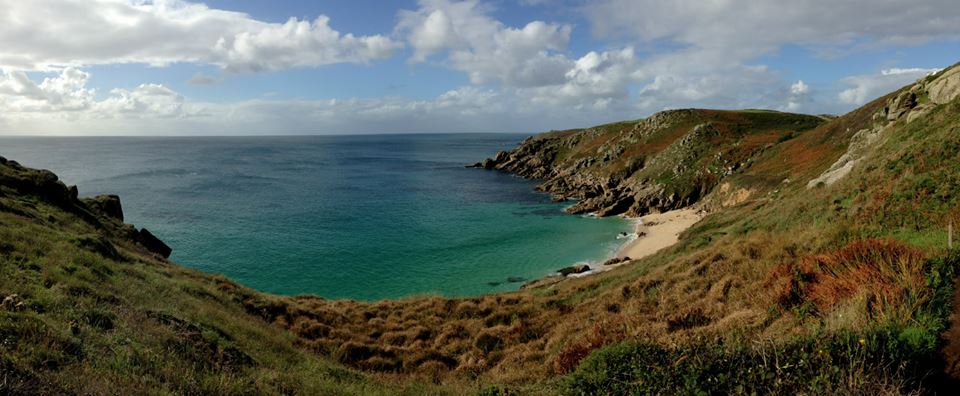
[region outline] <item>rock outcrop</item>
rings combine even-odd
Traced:
[[[758,139],[750,139],[751,135],[771,134],[773,130],[800,133],[826,122],[820,117],[765,111],[721,111],[687,109],[661,112],[643,120],[610,124],[582,130],[552,132],[528,138],[513,149],[476,163],[472,167],[499,170],[542,181],[537,190],[553,194],[554,201],[577,200],[567,211],[571,213],[593,213],[601,217],[618,215],[641,216],[651,212],[666,211],[692,205],[708,194],[725,177],[747,166],[753,157],[763,152],[767,144]]]
[[[115,195],[100,195],[95,197],[83,199],[83,202],[91,209],[106,217],[114,219],[122,222],[124,219],[122,207],[119,196]]]
[[[960,67],[955,66],[945,71],[927,85],[927,89],[930,101],[936,104],[945,104],[960,96]]]
[[[78,189],[74,186],[67,187],[52,171],[26,168],[14,161],[0,157],[0,196],[3,196],[3,190],[8,188],[20,196],[31,196],[75,215],[97,228],[114,232],[117,238],[131,240],[144,248],[165,258],[170,256],[172,249],[158,238],[145,229],[137,230],[133,226],[123,225],[123,212],[120,198],[115,195],[103,195],[91,198],[78,198]],[[107,258],[119,260],[122,256],[110,241],[103,238],[80,238],[75,242],[81,247],[100,254]],[[6,207],[0,201],[0,211]]]
[[[139,243],[150,251],[159,255],[168,259],[172,252],[172,249],[162,241],[146,229],[142,228],[137,235],[137,242]]]
[[[937,106],[951,102],[960,95],[960,67],[954,66],[938,73],[922,78],[911,86],[906,87],[895,93],[886,101],[885,105],[873,115],[873,125],[858,131],[851,139],[847,151],[821,175],[809,181],[806,187],[811,188],[822,185],[831,185],[845,176],[880,142],[882,137],[895,126],[898,121],[903,120],[907,123],[913,122]]]
[[[591,270],[590,266],[585,264],[579,264],[567,267],[566,267],[559,270],[558,273],[563,276],[567,276],[575,274],[579,274],[587,272]]]

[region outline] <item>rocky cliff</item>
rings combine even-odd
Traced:
[[[103,195],[90,198],[79,198],[77,186],[66,186],[54,173],[47,170],[39,170],[23,167],[19,163],[0,157],[0,197],[9,194],[19,196],[30,196],[55,205],[66,212],[71,213],[103,231],[110,236],[131,241],[146,251],[168,258],[173,250],[146,229],[138,229],[132,225],[123,223],[123,212],[119,197],[115,195]],[[27,213],[12,207],[8,207],[0,200],[0,211],[4,211],[26,215]],[[103,241],[98,244],[105,250],[110,243]]]
[[[554,195],[557,200],[574,199],[579,201],[567,210],[572,213],[594,212],[599,216],[625,215],[637,216],[652,212],[670,210],[692,205],[708,194],[726,178],[749,167],[755,158],[777,144],[791,139],[826,122],[824,117],[755,110],[729,111],[687,109],[660,112],[646,119],[609,124],[586,129],[552,132],[528,138],[513,150],[501,153],[472,166],[487,169],[495,169],[542,181],[537,189]]]

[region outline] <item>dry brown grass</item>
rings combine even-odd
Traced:
[[[805,257],[799,261],[781,265],[774,268],[767,281],[778,304],[785,308],[792,308],[810,302],[821,312],[830,311],[856,298],[863,298],[865,314],[871,317],[875,317],[896,311],[899,317],[906,317],[928,298],[924,266],[926,259],[922,251],[891,239],[866,239],[853,242],[836,251]]]

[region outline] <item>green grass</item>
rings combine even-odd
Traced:
[[[913,323],[897,323],[890,321],[874,321],[861,328],[836,331],[818,330],[811,334],[785,340],[749,342],[741,339],[702,340],[673,347],[635,340],[601,348],[582,361],[575,371],[563,379],[559,387],[561,393],[573,395],[615,395],[656,394],[668,389],[675,394],[832,394],[913,393],[942,382],[942,363],[937,356],[940,346],[939,337],[948,325],[950,300],[954,292],[952,280],[960,266],[960,250],[945,257],[930,260],[926,277],[935,296],[918,308]]]
[[[114,235],[113,231],[87,222],[39,198],[4,187],[0,191],[0,206],[18,211],[0,211],[0,297],[18,301],[22,304],[0,309],[0,394],[353,394],[455,394],[460,392],[414,381],[395,384],[343,366],[299,346],[297,336],[249,313],[233,294],[220,289],[223,280],[157,260],[129,242],[104,235]],[[90,240],[116,246],[122,257],[106,258],[101,247]]]

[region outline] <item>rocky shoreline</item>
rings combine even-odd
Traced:
[[[552,194],[553,201],[577,201],[565,210],[572,214],[590,213],[600,217],[618,216],[637,218],[653,214],[675,215],[682,209],[697,205],[698,210],[709,210],[713,203],[702,201],[728,176],[747,167],[767,146],[741,143],[750,135],[765,135],[776,140],[785,128],[791,134],[811,129],[825,122],[821,117],[762,111],[737,112],[686,109],[661,112],[642,120],[610,124],[582,130],[556,131],[527,138],[511,149],[466,167],[505,172],[540,182],[535,190]],[[568,277],[578,277],[600,272],[653,253],[676,242],[678,234],[696,222],[686,218],[681,226],[674,222],[667,230],[658,230],[657,235],[628,243],[605,263],[594,268],[586,264],[577,264],[560,269],[557,274],[526,283],[523,288],[546,286]],[[634,246],[636,251],[624,255],[629,246]]]
[[[501,171],[541,181],[536,190],[552,194],[555,201],[577,200],[567,211],[574,214],[593,213],[600,217],[621,215],[638,217],[651,213],[660,213],[691,206],[707,196],[724,178],[749,165],[755,157],[764,151],[764,146],[740,143],[749,135],[805,131],[820,125],[825,120],[814,116],[763,111],[740,112],[686,109],[661,112],[642,120],[610,124],[587,129],[553,132],[527,138],[512,150],[502,152],[467,167]],[[780,122],[777,127],[770,125],[769,118],[777,118]]]

